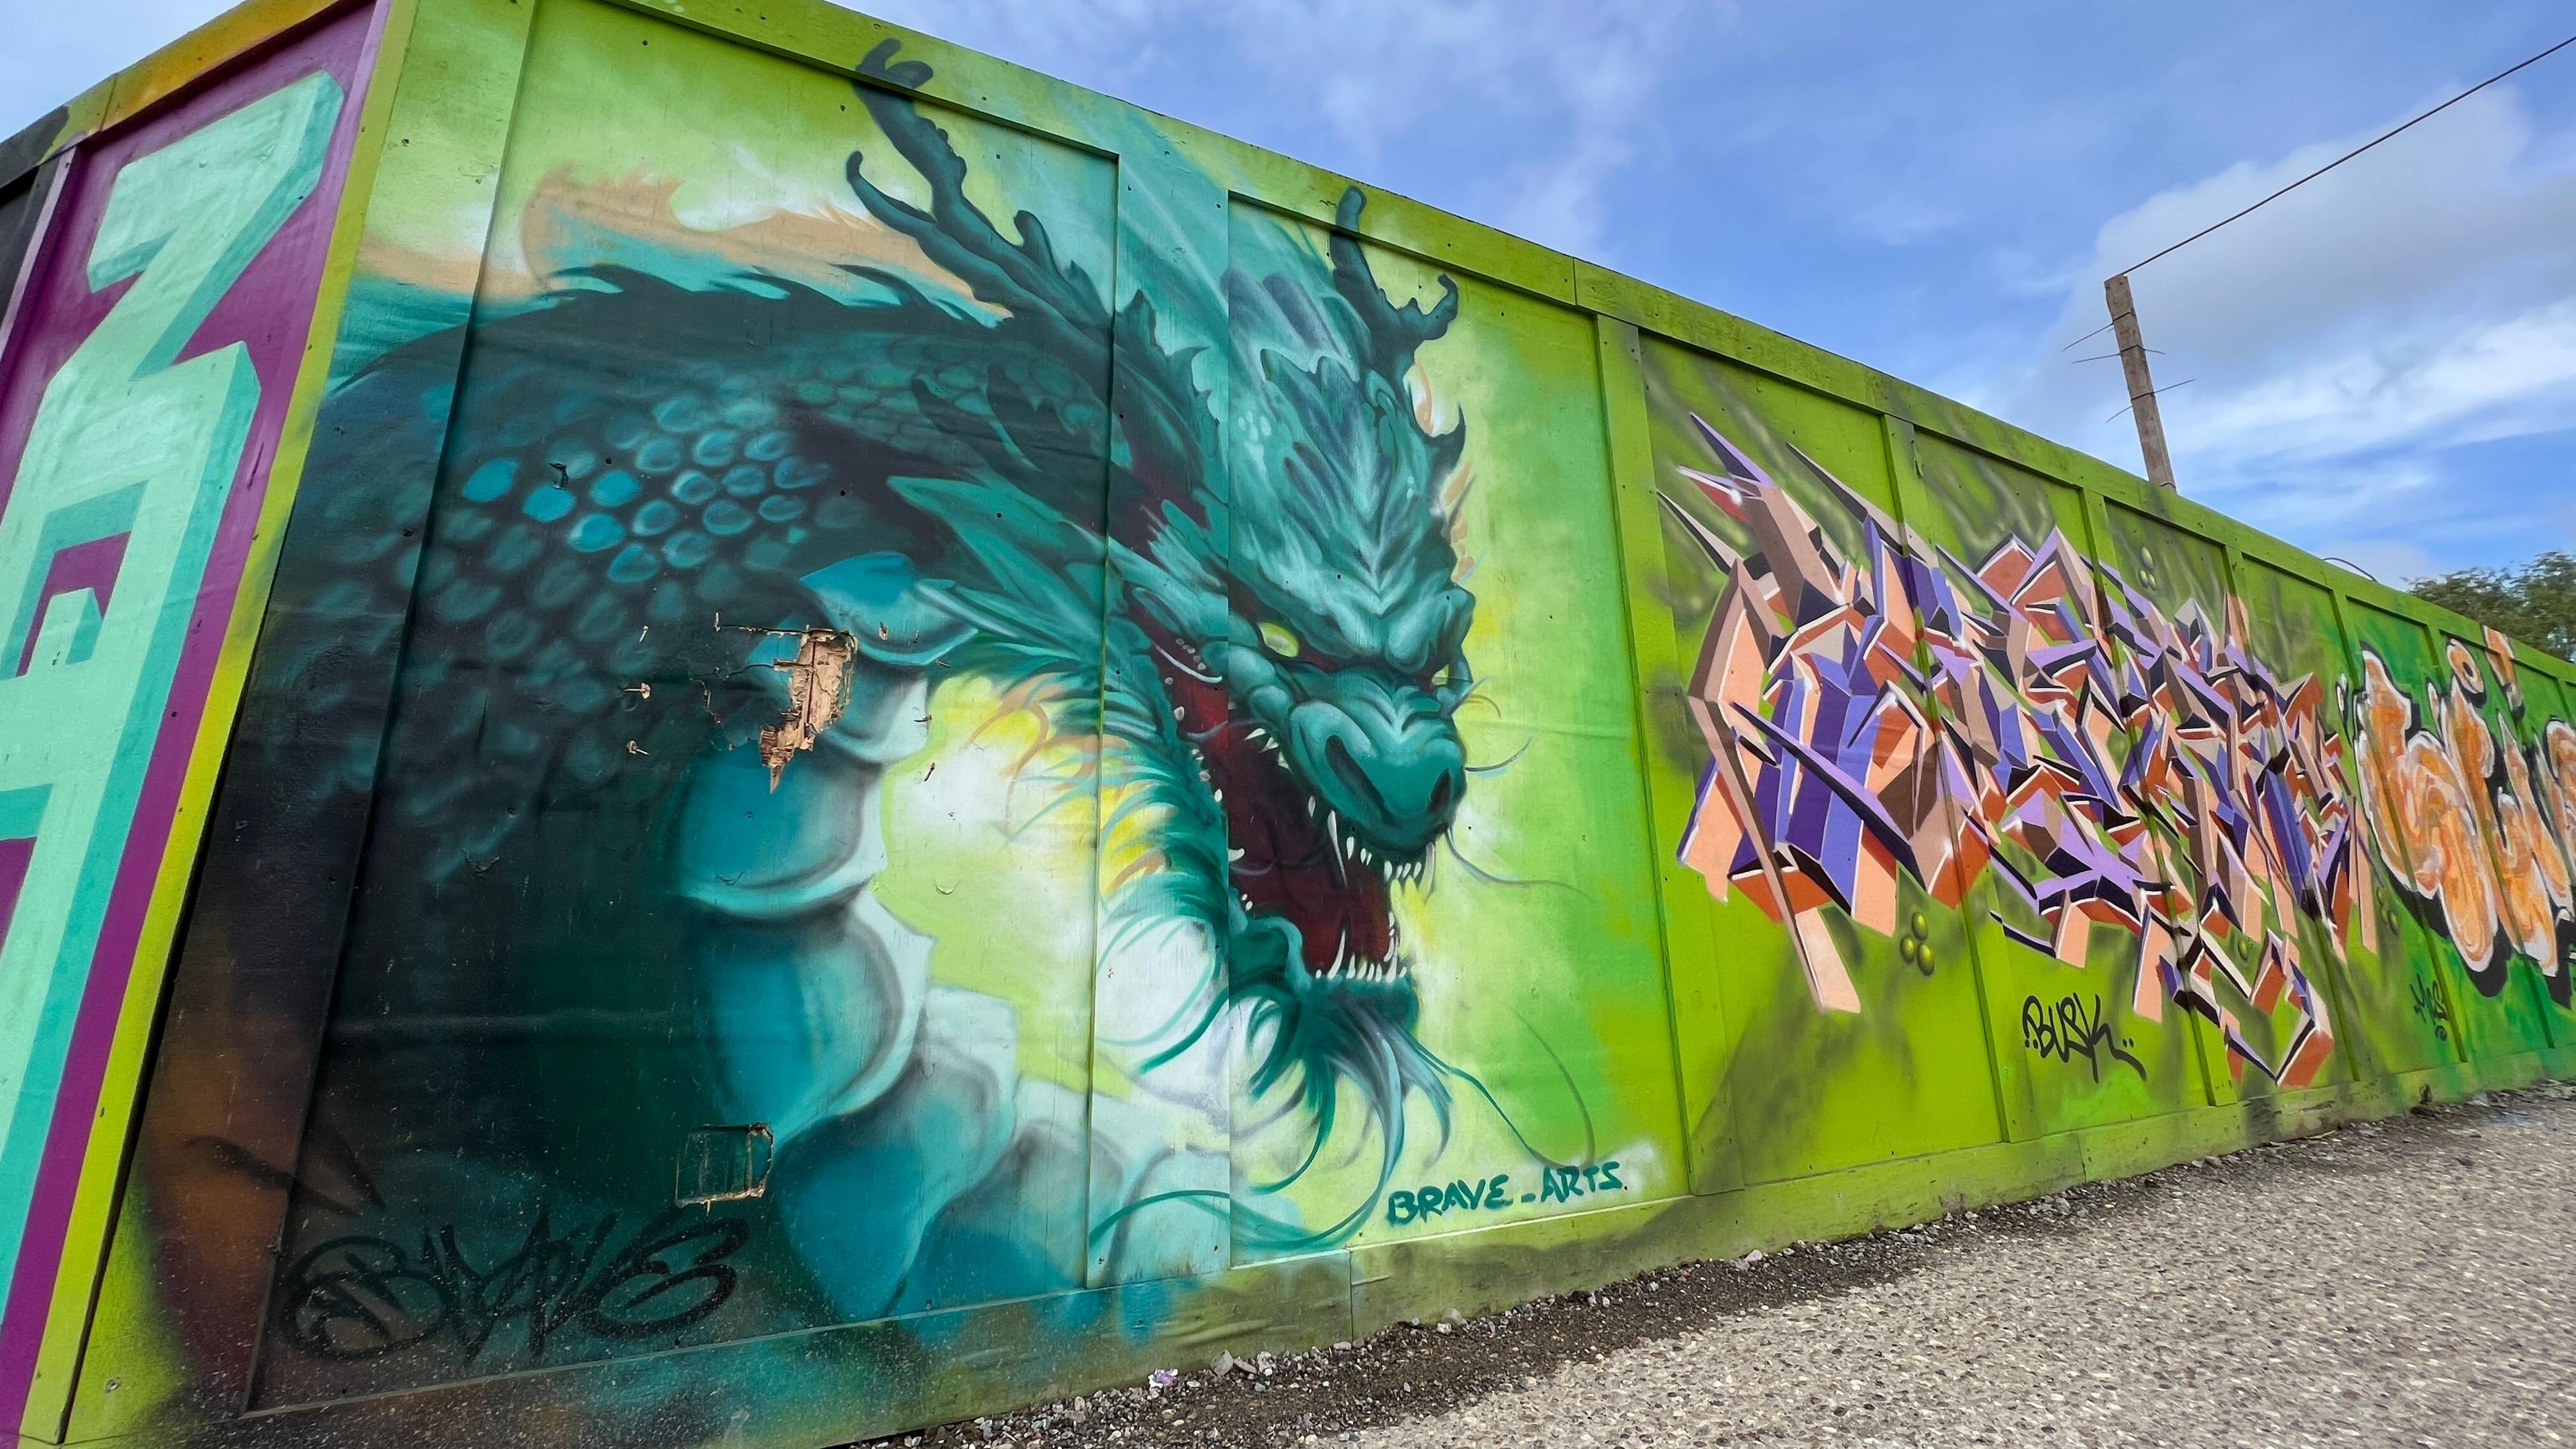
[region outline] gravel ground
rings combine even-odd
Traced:
[[[1394,1329],[1358,1345],[1216,1370],[1192,1365],[1168,1381],[884,1442],[1080,1446],[1344,1444],[1392,1449],[1554,1445],[2544,1445],[2576,1441],[2576,1088],[2548,1086],[2234,1155],[1914,1229],[1725,1263],[1685,1265],[1594,1293],[1545,1300],[1490,1319]]]

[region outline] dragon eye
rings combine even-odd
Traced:
[[[1282,659],[1296,659],[1301,652],[1301,643],[1294,633],[1282,625],[1266,622],[1259,625],[1259,635],[1265,648]]]

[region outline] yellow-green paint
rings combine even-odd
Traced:
[[[255,0],[67,106],[49,153],[181,111],[210,75],[361,11],[378,35],[310,319],[167,845],[39,1322],[23,1425],[36,1442],[391,1443],[422,1434],[686,1445],[833,1443],[1132,1378],[1154,1365],[1331,1341],[1699,1258],[1921,1220],[2561,1072],[2575,1031],[2562,960],[2469,964],[2371,845],[2364,922],[2265,895],[2248,933],[2285,942],[2314,991],[2256,1000],[2219,979],[2195,1015],[2107,921],[2040,949],[2044,923],[1988,876],[1949,904],[1900,874],[1880,927],[1826,904],[1805,953],[1746,881],[1725,896],[1683,854],[1714,760],[1690,696],[1730,576],[1694,539],[1745,536],[1701,487],[1712,430],[1807,509],[1826,552],[1867,561],[1866,515],[1960,575],[2050,536],[2167,616],[2232,628],[2268,680],[2319,680],[2321,727],[2350,747],[2365,650],[2416,696],[2458,676],[2495,737],[2537,760],[2576,705],[2576,667],[2516,648],[2512,691],[2476,628],[1944,398],[1582,261],[815,0]],[[1203,750],[1166,778],[1137,767],[1168,711],[1205,742],[1260,716],[1223,675],[1233,647],[1318,701],[1382,676],[1406,728],[1456,740],[1427,843],[1372,823],[1320,908],[1217,866],[1217,903],[1134,923],[1131,890],[1264,840],[1267,821],[1191,791],[1274,787]],[[837,631],[858,670],[836,765],[791,751],[764,788],[721,765],[763,722],[740,703],[793,649],[708,666],[652,651],[731,629]],[[1265,920],[1388,935],[1374,1068],[1308,1042],[1298,1075],[1255,966]],[[353,874],[337,918],[274,921],[336,1015],[292,1022],[226,997],[256,905],[240,813],[315,820],[314,868]],[[1354,458],[1392,478],[1384,558],[1432,556],[1471,608],[1453,642],[1384,637],[1425,584],[1368,548],[1305,559],[1263,519],[1314,496],[1377,498],[1332,470]],[[612,1291],[496,1310],[463,1286],[510,1250],[592,1228],[629,1285],[692,1268],[707,1311],[663,1320]],[[961,628],[986,645],[1049,606],[1073,646],[1020,674],[964,643],[904,652],[975,587],[972,549],[1055,560],[1056,580]],[[708,567],[676,541],[691,532],[807,550],[792,580],[660,606],[638,582]],[[779,294],[870,339],[858,360],[789,375],[813,334],[748,304],[744,331],[656,332],[714,296]],[[726,893],[775,860],[820,861],[809,889],[862,923],[822,946],[744,946],[807,910],[784,884]],[[689,1199],[690,1153],[739,1140],[763,1195]],[[1088,468],[1098,491],[1037,548],[1013,508]],[[862,541],[817,556],[822,496],[869,498]],[[1197,478],[1155,477],[1154,409],[1182,417]],[[330,1307],[349,1281],[386,1296],[384,1344]],[[959,169],[956,200],[902,150],[935,128]],[[218,1026],[161,1053],[164,992]],[[367,489],[414,509],[399,539],[365,534]],[[2144,706],[2095,745],[2115,770],[2139,750]],[[981,274],[963,209],[991,219],[1002,282]],[[544,328],[582,305],[610,318],[577,349]],[[880,337],[905,286],[945,313]],[[1206,593],[1141,583],[1156,567],[1226,576]],[[2291,1035],[2322,1019],[2331,1047],[2293,1064]],[[336,608],[351,622],[345,655],[312,640]],[[787,959],[770,998],[725,987]],[[867,419],[925,418],[899,447]],[[578,639],[575,664],[520,663]],[[896,1046],[862,1052],[872,1010]]]

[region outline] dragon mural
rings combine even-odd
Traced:
[[[1726,579],[1689,682],[1689,701],[1712,756],[1680,854],[1721,898],[1740,888],[1789,930],[1818,1008],[1857,1013],[1863,1005],[1821,912],[1833,906],[1876,933],[1896,935],[1900,877],[1953,908],[1986,880],[2017,910],[1992,913],[2009,935],[2080,968],[2095,924],[2119,928],[2137,942],[2136,1013],[2157,1020],[2169,998],[2221,1030],[2233,1066],[2293,1087],[2313,1082],[2334,1049],[2327,999],[2301,962],[2294,916],[2315,918],[2340,953],[2347,933],[2373,930],[2343,743],[2320,721],[2321,682],[2278,679],[2248,652],[2242,607],[2232,601],[2223,633],[2192,604],[2170,618],[2104,563],[2086,561],[2063,536],[2007,541],[1973,567],[1904,527],[1800,453],[1796,460],[1858,526],[1862,556],[1848,559],[1787,491],[1714,427],[1692,418],[1717,466],[1682,469],[1683,481],[1750,534],[1755,547],[1740,550],[1667,497],[1672,516]],[[2294,1008],[2276,1051],[2258,1049],[2215,986],[2222,979],[2259,1011]]]
[[[529,961],[533,936],[641,872],[663,893],[631,908],[675,923],[687,941],[681,980],[639,979],[688,1003],[680,1032],[704,1042],[705,1113],[761,1126],[776,1142],[766,1186],[799,1257],[841,1319],[1080,1286],[1082,1269],[1025,1240],[1021,1225],[1084,1202],[1095,1282],[1185,1270],[1210,1227],[1310,1244],[1347,1236],[1369,1208],[1316,1227],[1240,1200],[1223,1153],[1221,1079],[1232,1043],[1242,1090],[1304,1120],[1310,1165],[1356,1102],[1392,1173],[1413,1099],[1447,1117],[1450,1071],[1415,1038],[1417,1000],[1394,893],[1422,882],[1468,782],[1455,713],[1474,682],[1464,650],[1475,601],[1458,580],[1463,423],[1442,428],[1414,359],[1457,315],[1455,284],[1431,307],[1390,302],[1350,232],[1363,204],[1354,189],[1323,252],[1284,228],[1220,279],[1230,358],[1182,346],[1141,287],[1123,306],[1025,210],[1005,233],[968,195],[968,163],[908,96],[930,73],[886,47],[871,56],[857,99],[927,189],[919,205],[846,168],[857,203],[910,251],[849,260],[831,281],[661,257],[645,239],[476,320],[413,612],[377,814],[439,910],[389,911],[387,933],[450,930],[449,958]],[[1026,774],[1065,801],[1097,791],[1102,838],[1129,846],[1102,866],[1101,959],[1137,962],[1152,1017],[1132,1094],[1093,1096],[1019,1072],[1008,1005],[932,979],[932,942],[878,901],[871,884],[903,842],[879,818],[887,776],[923,750],[935,694],[975,680],[1042,725]],[[349,576],[285,638],[320,691],[350,619],[399,616],[412,532],[354,426],[316,450]],[[454,376],[443,334],[397,345],[341,383],[337,406],[399,430]],[[456,906],[504,851],[550,851],[540,883],[481,912]]]
[[[1850,364],[1411,204],[1361,194],[1275,155],[847,14],[549,2],[243,13],[110,87],[136,103],[67,123],[22,199],[33,225],[5,371],[26,456],[7,501],[19,597],[0,747],[0,915],[7,915],[25,1144],[0,1401],[76,1442],[803,1444],[887,1436],[1206,1361],[1569,1288],[1601,1270],[1849,1229],[1854,1210],[1930,1213],[1961,1172],[1999,1199],[2563,1066],[2576,918],[2576,675],[2515,646]]]

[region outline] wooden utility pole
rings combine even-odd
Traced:
[[[2111,276],[2103,285],[2147,474],[2153,483],[2170,491],[2177,488],[2162,428],[2159,408],[2132,296],[2128,273]]]

